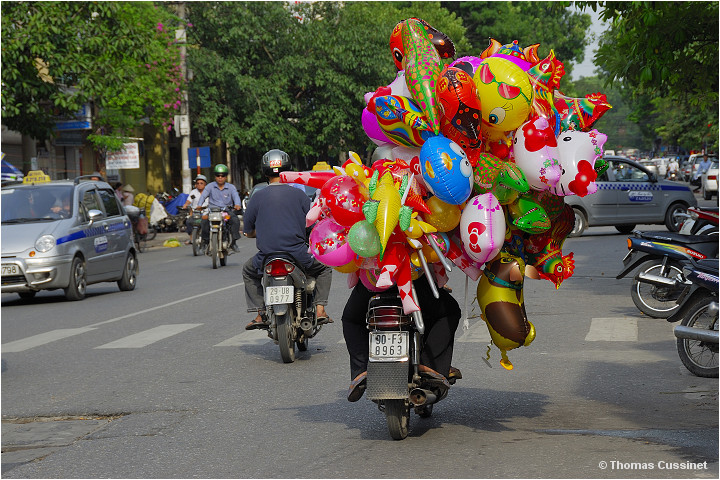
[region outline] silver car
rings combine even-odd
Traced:
[[[16,292],[24,299],[32,298],[40,290],[63,289],[68,300],[80,300],[85,297],[87,285],[102,282],[117,282],[120,290],[129,291],[135,288],[139,269],[130,221],[110,185],[101,181],[88,181],[83,177],[71,180],[8,185],[1,189],[2,249],[2,293]]]
[[[656,175],[638,163],[623,157],[606,157],[609,167],[607,171],[597,179],[598,191],[585,197],[573,196],[565,196],[565,203],[571,206],[575,213],[575,227],[569,236],[579,236],[587,227],[598,226],[614,226],[620,233],[630,233],[637,224],[665,224],[669,231],[677,232],[686,216],[687,207],[697,206],[697,200],[688,186],[677,182],[658,179]]]

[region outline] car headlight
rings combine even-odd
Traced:
[[[40,252],[44,253],[51,250],[56,244],[56,239],[51,235],[43,235],[36,241],[35,245],[35,249]]]

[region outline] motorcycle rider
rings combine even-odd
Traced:
[[[286,252],[292,255],[302,266],[308,275],[317,278],[314,299],[316,309],[315,314],[319,325],[333,322],[326,311],[332,276],[332,269],[320,263],[308,252],[307,237],[305,218],[311,206],[310,200],[304,192],[280,182],[279,173],[291,169],[289,155],[283,151],[274,149],[267,152],[262,159],[262,170],[268,181],[268,186],[254,193],[248,203],[244,213],[244,223],[243,234],[249,238],[256,238],[257,254],[246,262],[243,268],[243,274],[248,312],[257,312],[257,317],[244,328],[248,330],[267,327],[269,323],[265,314],[264,293],[261,281],[264,256],[272,252]]]
[[[230,209],[228,212],[230,216],[230,230],[233,238],[230,248],[235,252],[240,251],[235,242],[240,238],[240,221],[235,212],[241,209],[241,201],[237,190],[235,186],[227,182],[228,169],[226,165],[218,164],[214,168],[215,181],[208,184],[203,191],[198,200],[198,205],[195,209],[202,209],[205,201],[208,198],[208,207],[233,207],[234,211]],[[204,249],[209,243],[210,230],[209,220],[203,217],[201,227],[202,244],[200,248]]]
[[[201,174],[195,178],[195,188],[191,191],[183,208],[190,207],[193,211],[198,205],[198,201],[207,184],[207,177]],[[188,215],[186,222],[186,231],[191,238],[192,232],[193,220],[192,215]],[[206,199],[202,207],[207,207],[209,199]],[[190,239],[185,242],[186,246],[190,243]]]
[[[460,321],[461,311],[457,302],[446,289],[438,289],[439,299],[435,299],[427,280],[421,277],[413,283],[425,325],[419,372],[427,381],[446,389],[450,386],[448,379],[462,379],[460,371],[451,365],[454,343],[454,337]],[[354,288],[345,306],[342,317],[343,333],[350,358],[351,376],[352,380],[348,391],[347,400],[355,403],[363,396],[366,387],[368,358],[368,333],[366,325],[366,315],[369,299],[378,293],[370,291],[359,281]],[[397,286],[393,286],[388,292],[397,294]]]

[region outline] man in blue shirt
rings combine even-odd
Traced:
[[[233,207],[234,211],[230,209],[230,229],[233,240],[230,247],[235,252],[240,251],[235,242],[240,238],[240,221],[235,212],[241,209],[241,202],[239,194],[235,186],[227,182],[228,169],[226,165],[219,164],[214,167],[215,181],[206,186],[198,200],[198,207],[195,209],[201,209],[205,199],[208,199],[208,206],[221,208],[226,207]],[[209,242],[210,228],[208,218],[203,218],[201,227],[202,247],[204,248]]]
[[[249,238],[256,238],[257,254],[246,262],[243,271],[248,312],[257,312],[256,318],[246,326],[246,329],[267,328],[267,319],[265,315],[264,292],[261,284],[263,261],[267,254],[273,252],[286,252],[291,254],[302,266],[308,275],[316,278],[315,300],[317,324],[333,323],[325,309],[328,299],[331,283],[332,269],[315,260],[308,252],[305,218],[311,206],[310,200],[304,191],[280,182],[279,173],[290,168],[289,156],[284,152],[279,150],[272,150],[264,155],[262,165],[263,173],[268,177],[268,186],[255,192],[248,203],[244,216],[243,234]]]

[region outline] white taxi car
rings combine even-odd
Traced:
[[[24,299],[33,298],[39,290],[63,289],[67,300],[80,300],[85,297],[87,285],[102,282],[117,282],[120,290],[129,291],[135,288],[139,269],[130,221],[110,185],[104,182],[89,180],[89,176],[79,177],[74,180],[51,181],[41,172],[30,172],[22,183],[3,186],[1,192],[1,293],[17,293]]]

